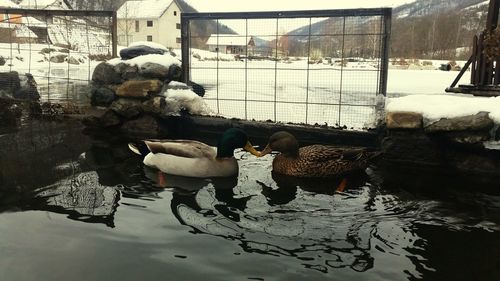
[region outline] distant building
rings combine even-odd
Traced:
[[[46,42],[47,34],[47,28],[45,24],[33,17],[23,17],[22,15],[1,13],[0,16],[0,43],[35,43]],[[21,6],[7,0],[0,0],[0,8],[21,8]]]
[[[71,6],[67,0],[22,0],[19,4],[20,7],[26,9],[32,9],[63,10],[67,10],[71,9]]]
[[[215,52],[219,52],[227,54],[236,54],[243,55],[247,53],[252,54],[255,47],[255,43],[253,37],[249,36],[230,34],[212,34],[209,38],[206,43],[208,47],[209,51]]]
[[[127,46],[132,42],[141,41],[149,41],[158,43],[170,48],[180,48],[181,44],[180,19],[181,9],[175,0],[143,0],[141,1],[127,1],[118,9],[117,14],[118,21],[117,25],[118,41],[118,45]]]

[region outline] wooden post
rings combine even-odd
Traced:
[[[500,84],[500,57],[496,57],[495,62],[495,68],[494,79],[493,83],[496,87],[497,86]]]
[[[497,25],[498,21],[500,2],[499,0],[490,0],[488,12],[487,22],[486,29],[487,31],[491,31],[495,29]]]
[[[473,47],[472,54],[473,58],[472,60],[471,79],[471,84],[474,85],[477,83],[476,75],[477,69],[478,47],[478,39],[477,35],[474,35],[473,40]]]

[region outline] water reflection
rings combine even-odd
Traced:
[[[347,189],[343,192],[334,192],[341,179],[305,180],[270,173],[272,157],[255,158],[241,152],[236,153],[240,166],[239,177],[218,179],[197,179],[166,175],[159,179],[157,170],[142,166],[141,160],[129,152],[125,143],[119,139],[111,143],[96,139],[89,140],[69,129],[61,131],[43,127],[45,134],[23,131],[13,139],[0,137],[0,142],[6,148],[1,151],[0,210],[4,219],[12,211],[41,210],[65,215],[70,223],[105,232],[103,244],[118,240],[110,250],[120,254],[122,249],[138,247],[145,250],[145,256],[165,255],[183,257],[182,261],[224,260],[226,266],[217,263],[203,262],[204,266],[220,266],[215,270],[246,279],[237,271],[243,267],[238,262],[245,261],[247,266],[261,269],[264,273],[252,275],[261,278],[271,275],[279,279],[299,273],[295,278],[320,280],[335,277],[341,280],[473,280],[497,280],[500,275],[498,268],[500,241],[500,197],[447,185],[448,181],[425,180],[426,190],[420,186],[423,176],[397,181],[386,176],[379,178],[364,173],[347,176]],[[288,268],[290,272],[265,273],[271,264],[277,268]],[[103,235],[96,231],[84,243],[97,241]],[[156,266],[171,269],[172,259]],[[7,244],[16,246],[15,237],[7,237]],[[65,258],[73,256],[74,252],[69,253],[59,252]],[[106,264],[97,257],[96,262]],[[197,267],[188,265],[195,272]],[[202,244],[206,251],[198,249]]]
[[[266,195],[265,204],[262,197],[257,194],[246,194],[241,189],[250,188],[246,182],[242,186],[237,179],[220,179],[200,180],[167,175],[165,179],[168,187],[172,187],[171,211],[180,223],[191,227],[193,233],[208,234],[231,241],[235,241],[244,252],[278,257],[283,256],[294,258],[305,268],[327,273],[329,269],[346,267],[362,272],[373,267],[374,258],[370,254],[370,234],[377,225],[355,222],[345,230],[344,227],[334,228],[332,223],[337,220],[345,225],[344,218],[334,216],[332,221],[332,210],[326,206],[317,206],[321,201],[310,203],[304,201],[299,204],[309,209],[299,209],[297,205],[285,206],[297,197],[297,185],[290,185],[285,181],[280,181],[280,185],[276,190],[260,182],[262,194]],[[149,178],[156,179],[157,173],[149,171]],[[303,194],[299,194],[300,200],[305,199]],[[273,174],[273,178],[281,178]]]
[[[38,208],[58,213],[68,214],[68,218],[75,220],[93,223],[103,223],[110,227],[114,227],[114,217],[120,196],[116,188],[100,185],[98,175],[94,172],[83,172],[74,177],[57,182],[55,184],[39,190],[35,195],[35,198],[44,199],[44,204],[38,206]]]

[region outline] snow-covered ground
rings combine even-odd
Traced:
[[[9,43],[0,43],[0,54],[6,61],[4,65],[0,66],[0,72],[16,71],[21,74],[30,73],[34,76],[36,82],[43,101],[54,100],[76,99],[81,101],[86,100],[86,95],[80,91],[87,90],[86,85],[91,78],[94,68],[100,61],[90,60],[87,53],[70,50],[52,45],[46,44],[13,44],[12,50]],[[49,60],[60,55],[66,56],[66,60],[60,64]],[[72,64],[67,62],[70,58],[79,64]],[[48,48],[53,50],[47,53]]]
[[[381,100],[378,96],[378,60],[368,60],[352,62],[342,65],[333,59],[330,63],[308,64],[306,58],[291,58],[287,61],[255,60],[235,60],[233,55],[223,55],[203,50],[193,49],[191,55],[191,80],[204,86],[206,90],[205,100],[212,110],[224,116],[248,119],[327,125],[359,129],[373,127],[376,120],[376,106]],[[86,54],[70,51],[69,57],[73,57],[81,63],[76,65],[65,62],[59,63],[49,62],[50,57],[63,54],[68,55],[62,48],[43,44],[21,44],[10,50],[9,44],[0,44],[0,55],[7,59],[7,63],[0,67],[0,72],[13,70],[23,73],[29,72],[33,74],[39,86],[43,101],[72,98],[85,101],[86,81],[90,80],[93,70],[99,61],[90,60]],[[457,70],[448,72],[436,70],[443,61],[432,61],[431,70],[413,70],[390,67],[388,75],[387,96],[394,97],[416,94],[445,94],[444,89],[449,86],[458,74]],[[460,83],[468,83],[470,72],[466,72]],[[41,52],[45,47],[57,50],[49,54]],[[180,60],[180,50],[173,50]],[[73,79],[82,80],[82,84],[76,83]]]
[[[377,97],[378,89],[378,61],[350,62],[343,66],[337,63],[307,64],[306,58],[291,59],[287,61],[243,61],[207,60],[192,58],[191,65],[191,79],[205,86],[207,91],[205,98],[212,109],[216,112],[231,117],[260,120],[273,120],[283,122],[303,123],[345,127],[354,129],[373,128],[376,122],[376,107],[381,97]],[[389,68],[387,92],[389,97],[394,97],[415,94],[445,94],[445,88],[449,86],[458,74],[457,70],[449,72],[437,70],[402,70]],[[467,83],[470,74],[466,72],[460,83]],[[448,61],[433,61],[434,68],[438,68],[440,64]]]

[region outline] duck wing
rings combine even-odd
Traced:
[[[366,150],[365,148],[341,147],[337,147],[325,145],[311,145],[301,148],[299,151],[300,157],[308,158],[308,161],[317,162],[329,161],[336,160],[346,160],[355,161],[360,159],[363,155]]]
[[[156,153],[167,154],[188,158],[215,158],[216,152],[214,148],[204,143],[198,141],[190,140],[147,140],[149,141],[144,141],[151,153],[156,154]]]

